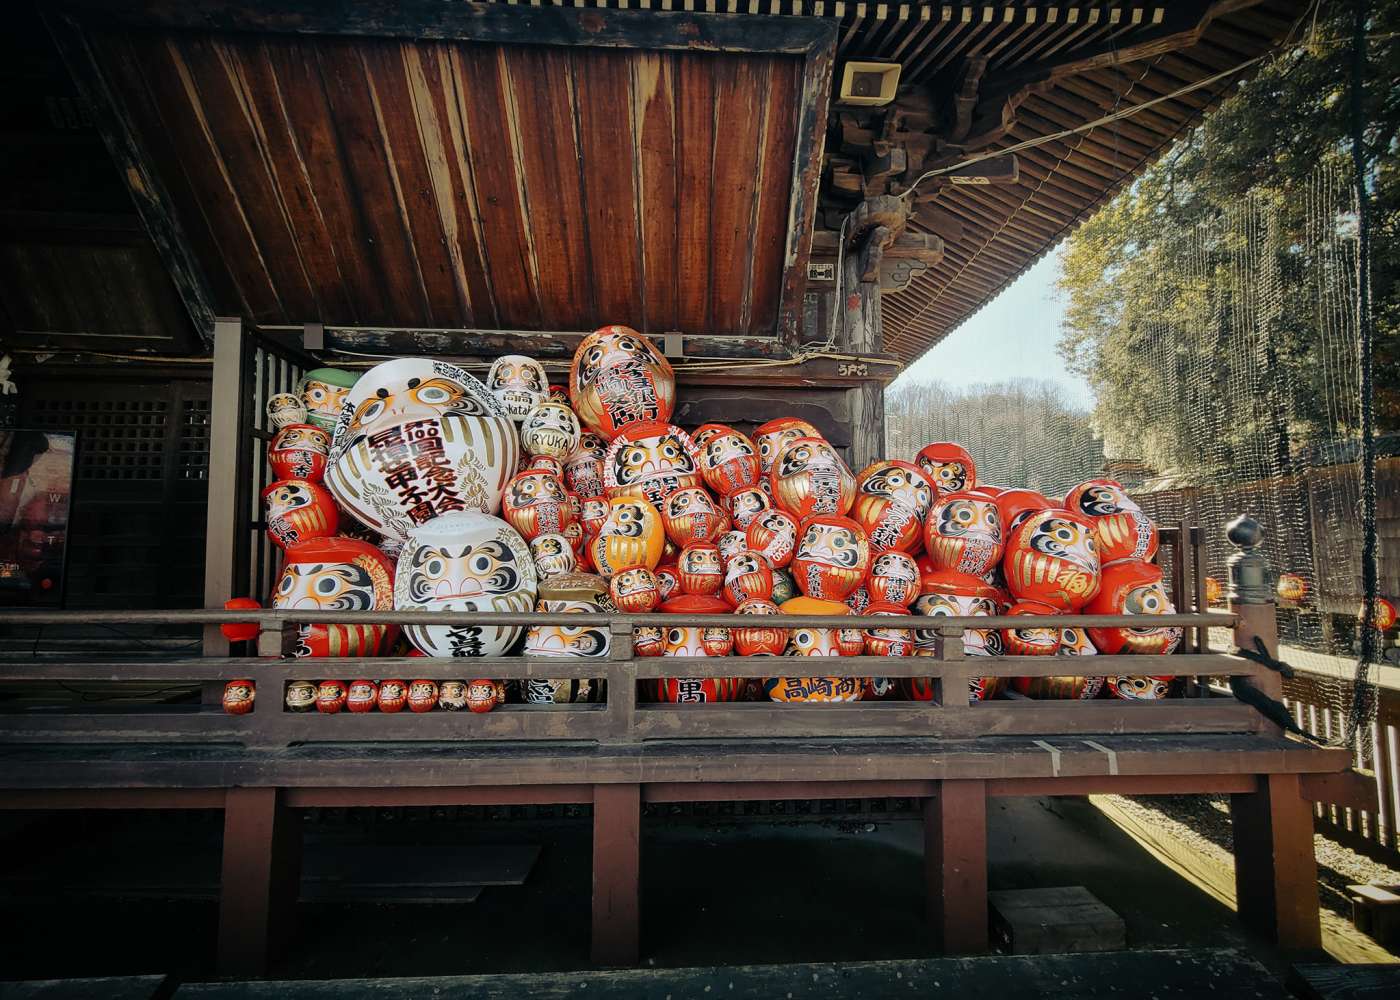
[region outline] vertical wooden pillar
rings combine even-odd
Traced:
[[[640,785],[635,784],[594,785],[593,882],[591,958],[594,964],[616,966],[637,965],[639,954]]]
[[[206,608],[221,608],[229,597],[245,596],[246,580],[237,574],[240,553],[247,547],[248,531],[244,491],[240,487],[240,474],[245,471],[244,450],[246,394],[245,389],[246,333],[239,318],[218,318],[214,324],[214,345],[211,398],[210,452],[207,511],[204,603]],[[229,644],[216,625],[205,626],[203,649],[205,656],[228,656]]]
[[[866,255],[863,251],[847,253],[843,262],[842,301],[835,304],[842,312],[845,349],[855,354],[879,353],[882,349],[881,291],[878,280],[863,280],[862,266]],[[885,434],[884,382],[867,380],[848,390],[848,404],[850,411],[850,465],[857,473],[876,460],[886,457]]]
[[[1256,639],[1261,640],[1270,656],[1277,657],[1278,649],[1274,583],[1265,558],[1257,549],[1263,538],[1263,527],[1249,516],[1240,516],[1227,526],[1227,539],[1237,550],[1228,560],[1229,582],[1228,598],[1230,611],[1237,616],[1233,637],[1236,648],[1255,649]],[[1239,683],[1272,700],[1281,701],[1283,694],[1283,679],[1280,673],[1270,671],[1262,676],[1240,679]],[[1282,733],[1281,727],[1266,718],[1265,729],[1276,734]]]
[[[299,894],[301,850],[300,814],[282,803],[280,789],[234,787],[226,794],[218,944],[218,968],[221,976],[260,977],[290,937],[293,928],[296,902]]]
[[[1314,855],[1313,809],[1302,796],[1298,774],[1276,774],[1259,776],[1257,792],[1231,795],[1238,914],[1242,923],[1288,950],[1318,949],[1321,945],[1317,868]]]
[[[988,947],[986,782],[979,780],[946,780],[938,783],[937,792],[924,803],[925,856],[928,920],[938,946],[944,954],[973,954],[985,952]]]

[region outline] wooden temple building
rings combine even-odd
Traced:
[[[652,337],[678,373],[678,425],[720,420],[745,429],[789,413],[813,422],[857,470],[883,454],[883,386],[1046,253],[1195,124],[1264,55],[1295,35],[1306,4],[1289,0],[991,0],[968,4],[789,0],[560,0],[319,4],[305,0],[62,0],[14,9],[4,38],[0,223],[0,340],[13,359],[21,427],[78,431],[80,439],[65,607],[0,613],[13,652],[35,633],[82,652],[0,661],[0,682],[156,681],[218,691],[229,678],[317,678],[324,664],[245,655],[219,634],[225,598],[267,595],[277,561],[257,519],[269,396],[320,364],[362,368],[386,357],[430,355],[482,370],[500,353],[527,354],[562,372],[584,334],[605,323],[625,323]],[[1271,666],[1208,648],[1208,629],[1233,626],[1238,647],[1274,644],[1272,600],[1248,522],[1230,540],[1239,550],[1228,612],[1207,612],[1198,548],[1228,544],[1185,525],[1163,526],[1186,643],[1169,672],[1194,679],[1185,697],[1152,704],[961,700],[838,706],[637,704],[635,682],[675,668],[631,653],[636,616],[611,617],[612,658],[568,667],[610,681],[608,703],[472,715],[292,717],[271,696],[247,717],[222,715],[216,699],[125,710],[0,711],[0,806],[7,808],[219,808],[226,814],[219,961],[227,974],[261,975],[285,933],[300,852],[298,810],[333,805],[583,803],[593,806],[593,958],[604,965],[637,962],[640,807],[646,802],[909,795],[925,803],[930,939],[950,954],[986,950],[986,802],[996,796],[1218,792],[1232,795],[1241,919],[1290,948],[1316,947],[1319,931],[1310,798],[1348,788],[1348,753],[1295,741],[1259,708],[1283,689]],[[889,676],[930,674],[956,695],[972,676],[960,644],[968,620],[948,619],[941,660],[879,661]],[[291,612],[257,612],[263,653],[282,654],[299,621]],[[1008,657],[981,660],[977,673],[1010,676],[1067,669]],[[494,677],[557,676],[518,656],[472,669]],[[146,637],[140,657],[96,637],[107,626]],[[690,661],[687,672],[727,677],[744,665],[731,658]],[[346,613],[334,620],[408,622],[422,612]],[[454,677],[462,666],[423,658],[411,668],[427,677]],[[204,630],[203,656],[160,652]],[[858,677],[875,665],[853,656],[831,669]]]

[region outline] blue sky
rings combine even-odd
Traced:
[[[1068,401],[1090,410],[1093,397],[1086,382],[1068,372],[1056,349],[1064,307],[1054,287],[1059,268],[1060,250],[1048,255],[900,376],[892,388],[910,381],[940,381],[954,384],[993,383],[1019,378],[1050,380],[1064,387]]]

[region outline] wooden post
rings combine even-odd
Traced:
[[[1242,924],[1288,950],[1309,950],[1321,947],[1317,868],[1314,855],[1313,811],[1310,803],[1302,797],[1298,774],[1259,775],[1257,792],[1231,795],[1238,914]]]
[[[1228,598],[1230,611],[1238,617],[1234,630],[1234,643],[1237,648],[1254,650],[1256,637],[1260,639],[1271,656],[1277,658],[1278,650],[1274,585],[1266,559],[1257,549],[1263,538],[1263,527],[1249,516],[1240,516],[1227,526],[1227,538],[1237,550],[1228,560],[1229,582]],[[1281,700],[1283,695],[1283,679],[1281,674],[1271,671],[1262,676],[1240,679],[1240,683],[1275,701]],[[1277,735],[1283,731],[1276,723],[1266,720],[1266,730]]]
[[[245,388],[246,333],[239,318],[220,318],[215,321],[211,403],[209,483],[207,512],[204,602],[206,608],[218,609],[231,597],[247,596],[240,591],[247,583],[237,572],[239,552],[247,546],[246,503],[238,482],[243,466],[246,397]],[[205,626],[203,651],[206,656],[228,656],[229,644],[216,625]]]
[[[219,975],[244,978],[265,976],[269,965],[289,939],[292,932],[300,880],[301,842],[300,813],[283,805],[280,789],[235,787],[226,792],[218,945]]]
[[[985,952],[988,946],[986,788],[983,780],[947,780],[937,783],[937,792],[924,803],[925,857],[928,921],[939,949],[946,954],[973,954]]]
[[[594,965],[631,966],[637,964],[639,955],[640,784],[601,784],[594,787],[592,944],[591,957]]]

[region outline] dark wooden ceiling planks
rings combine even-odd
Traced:
[[[405,15],[427,19],[377,30],[342,19],[330,24],[266,14],[266,24],[212,17],[224,30],[206,30],[184,11],[168,18],[77,3],[70,21],[115,107],[115,120],[168,191],[169,208],[207,278],[208,312],[241,315],[264,327],[325,326],[431,331],[585,331],[615,321],[650,332],[767,339],[795,333],[800,287],[785,300],[783,276],[803,263],[789,247],[790,218],[809,241],[824,108],[834,46],[833,29],[824,22],[778,19],[755,35],[756,20],[686,31],[698,18],[677,19],[667,41],[645,47],[663,22],[625,12],[595,24],[568,10],[549,11],[534,35],[521,14],[475,5],[405,4]],[[809,180],[794,173],[805,149]],[[451,37],[453,16],[469,40]],[[617,24],[645,26],[628,36]]]

